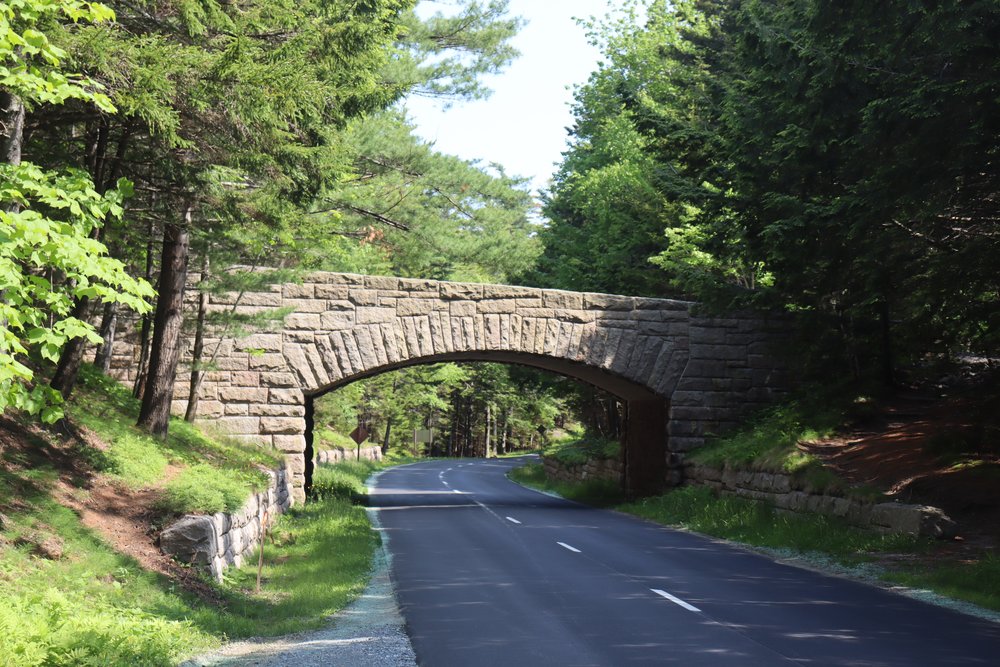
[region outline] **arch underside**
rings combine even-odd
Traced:
[[[662,488],[666,476],[667,424],[669,403],[666,397],[659,395],[647,387],[601,368],[561,358],[513,351],[467,351],[415,357],[361,371],[317,389],[305,392],[306,404],[311,405],[313,399],[326,393],[365,378],[411,366],[445,362],[490,362],[514,364],[542,369],[590,384],[615,396],[625,404],[625,427],[622,435],[623,477],[621,482],[628,497],[654,494]],[[307,429],[307,456],[311,456],[311,429]],[[306,486],[310,483],[310,469],[306,476]]]
[[[542,369],[586,383],[605,391],[625,402],[667,400],[645,386],[601,368],[561,358],[529,353],[503,350],[454,352],[410,358],[360,371],[322,387],[306,390],[307,395],[316,397],[359,380],[411,366],[450,362],[489,362],[513,364]]]

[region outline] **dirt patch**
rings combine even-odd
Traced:
[[[802,444],[802,448],[817,456],[849,482],[869,485],[902,502],[933,505],[944,509],[959,525],[960,537],[952,547],[942,549],[954,551],[956,557],[971,556],[1000,547],[1000,433],[1000,398],[993,392],[951,397],[937,397],[917,392],[900,395],[884,404],[877,414],[834,438]]]
[[[184,567],[161,552],[156,543],[158,532],[167,518],[159,508],[163,493],[161,488],[131,489],[93,469],[81,453],[82,446],[103,450],[107,446],[89,429],[65,423],[51,430],[0,415],[0,473],[11,486],[9,497],[0,497],[0,511],[15,512],[29,509],[32,495],[45,493],[80,516],[82,524],[97,533],[115,550],[134,559],[145,569],[166,576],[184,589],[211,603],[220,602],[217,592],[188,567]],[[55,476],[46,482],[27,481],[17,473],[48,465]],[[168,482],[181,469],[170,465],[163,481]]]
[[[99,475],[91,480],[85,494],[61,480],[54,489],[54,497],[62,504],[76,511],[85,526],[100,533],[118,551],[134,558],[145,568],[165,574],[169,572],[168,559],[160,553],[154,542],[159,520],[158,514],[155,509],[163,493],[157,489],[129,490]]]

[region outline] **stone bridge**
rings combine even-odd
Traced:
[[[281,326],[237,340],[206,337],[205,348],[207,357],[220,345],[214,370],[207,373],[199,393],[199,416],[236,437],[270,445],[285,453],[296,497],[302,501],[312,468],[311,399],[355,380],[410,365],[448,361],[485,361],[515,363],[546,369],[590,383],[619,397],[627,407],[624,442],[624,482],[630,494],[648,494],[664,487],[685,452],[703,443],[706,436],[732,426],[743,412],[767,404],[784,383],[782,370],[769,353],[769,344],[781,331],[780,324],[758,316],[707,317],[698,315],[691,302],[495,285],[457,283],[318,272],[299,284],[273,285],[271,291],[211,296],[209,309],[256,313],[277,308],[292,309]],[[133,380],[139,354],[128,338],[116,345],[113,366],[122,380]],[[175,388],[175,398],[188,396],[188,375],[182,365]],[[187,401],[175,399],[173,411],[182,413]],[[182,358],[190,360],[190,341]]]

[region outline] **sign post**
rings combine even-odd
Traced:
[[[360,451],[362,443],[366,441],[369,435],[369,431],[364,424],[360,424],[351,432],[350,437],[357,443],[356,458],[360,462]]]
[[[414,429],[414,456],[416,456],[417,452],[418,443],[433,443],[433,430],[429,429]]]

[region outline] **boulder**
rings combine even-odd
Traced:
[[[871,517],[872,523],[886,528],[891,532],[931,537],[939,539],[947,539],[955,536],[957,529],[957,524],[940,509],[930,506],[896,503],[879,503],[872,508]]]
[[[211,516],[186,515],[163,530],[160,535],[160,547],[163,552],[182,562],[207,566],[212,564],[216,556],[218,547],[214,523]]]
[[[941,509],[930,506],[923,506],[920,528],[920,535],[930,537],[937,539],[950,539],[956,536],[958,527],[956,522],[946,515]]]

